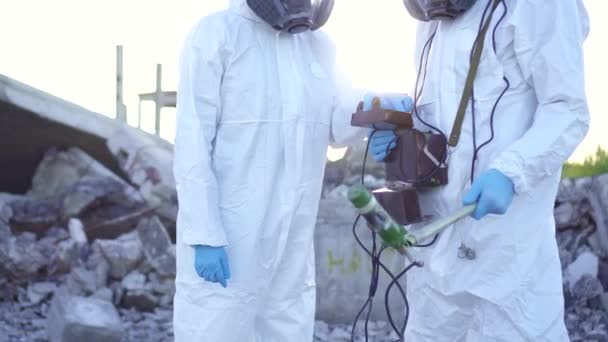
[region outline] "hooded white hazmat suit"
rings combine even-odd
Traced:
[[[182,56],[181,77],[178,88],[177,127],[174,168],[180,207],[177,228],[177,274],[174,307],[174,329],[176,342],[287,342],[308,342],[312,340],[315,309],[315,269],[313,234],[322,185],[327,148],[330,142],[338,144],[364,137],[367,131],[350,127],[350,118],[362,93],[349,90],[334,70],[334,47],[323,33],[316,31],[292,35],[278,32],[256,16],[242,0],[232,0],[229,9],[203,18],[188,37]],[[195,273],[193,245],[226,246],[231,276],[227,288],[203,280]]]
[[[495,133],[494,140],[480,151],[475,170],[476,176],[491,168],[498,169],[514,182],[516,194],[506,216],[489,215],[478,222],[469,217],[446,230],[432,247],[415,249],[418,257],[425,262],[425,268],[415,268],[407,275],[411,314],[405,341],[425,342],[460,341],[544,341],[557,342],[569,340],[563,319],[564,311],[561,271],[555,235],[553,209],[563,163],[585,136],[588,129],[589,115],[585,96],[582,46],[589,30],[587,14],[581,0],[554,1],[534,0],[507,0],[498,7],[488,33],[474,88],[478,146],[489,138],[492,107],[506,85],[502,77],[507,77],[510,86],[497,108],[493,121]],[[468,70],[471,50],[487,0],[479,0],[470,10],[456,20],[420,24],[417,39],[417,64],[423,47],[437,25],[437,31],[430,53],[424,90],[418,103],[418,111],[423,119],[438,126],[446,135],[450,133]],[[438,216],[447,215],[462,206],[462,198],[470,187],[470,172],[473,153],[471,107],[469,103],[459,143],[449,158],[449,185],[421,195],[421,210]],[[456,257],[461,244],[476,251],[476,258],[472,260]],[[496,52],[492,43],[493,29],[505,10],[509,10],[495,32]]]

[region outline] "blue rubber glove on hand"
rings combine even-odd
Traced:
[[[228,258],[226,253],[224,247],[215,247],[203,245],[195,245],[195,270],[199,276],[209,282],[220,283],[225,289],[227,286],[227,281],[230,277],[230,272],[228,262]]]
[[[375,130],[376,132],[372,135],[373,129],[369,129],[368,138],[370,141],[370,149],[373,158],[377,161],[381,161],[385,160],[391,150],[397,146],[397,136],[393,130]],[[396,95],[380,96],[369,93],[364,96],[364,110],[370,110],[372,107],[372,101],[374,97],[380,97],[380,107],[389,110],[395,110],[405,112],[411,112],[413,109],[413,99],[406,95]]]
[[[464,205],[468,205],[477,203],[477,207],[471,216],[477,220],[488,214],[505,214],[511,204],[514,194],[514,185],[510,178],[509,178],[499,171],[495,169],[490,169],[479,176],[473,183],[471,188],[468,193],[464,196],[463,201]]]

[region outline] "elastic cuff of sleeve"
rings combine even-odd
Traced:
[[[513,156],[513,158],[501,158],[490,165],[489,169],[495,169],[499,171],[509,178],[510,178],[514,185],[514,189],[517,194],[523,194],[529,191],[529,185],[524,174],[523,169],[523,161],[519,157]]]
[[[187,245],[193,246],[198,245],[204,245],[216,247],[221,247],[227,245],[227,240],[224,234],[205,234],[205,232],[195,232],[189,229],[184,231],[182,238],[182,242]]]

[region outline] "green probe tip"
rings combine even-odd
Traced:
[[[358,184],[358,185],[353,186],[349,189],[348,194],[348,198],[356,208],[361,208],[367,205],[371,199],[371,195],[367,189],[362,185]]]

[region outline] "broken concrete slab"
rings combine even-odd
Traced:
[[[158,217],[152,217],[141,220],[137,227],[137,232],[143,246],[145,257],[152,267],[162,276],[175,276],[176,271],[175,258],[175,251],[165,227],[160,221]]]
[[[131,232],[136,228],[138,222],[144,217],[148,217],[154,212],[154,208],[144,207],[137,205],[131,205],[106,203],[96,208],[89,210],[82,215],[81,218],[85,226],[85,230],[89,239],[114,239],[121,235]]]
[[[121,235],[118,239],[110,240],[100,239],[95,242],[99,247],[102,254],[109,264],[110,266],[110,274],[113,278],[118,279],[122,278],[138,266],[143,257],[143,246],[136,231],[128,234]]]
[[[124,333],[121,320],[119,314],[111,303],[94,298],[87,298],[75,296],[71,296],[61,292],[58,292],[52,302],[47,319],[47,330],[49,338],[51,342],[121,342]]]
[[[62,214],[63,218],[76,217],[95,203],[103,199],[117,199],[113,202],[128,202],[132,199],[125,194],[127,187],[124,183],[118,181],[110,177],[84,177],[68,187],[62,190]]]
[[[177,197],[172,169],[173,157],[172,146],[167,143],[145,133],[133,130],[124,129],[118,131],[106,141],[108,148],[116,157],[121,168],[145,199],[151,206],[158,207],[157,214],[175,223],[177,215]]]
[[[64,191],[76,183],[84,177],[104,177],[113,179],[117,182],[127,185],[123,180],[78,147],[72,147],[64,151],[54,148],[49,149],[45,154],[36,171],[32,180],[32,188],[26,195],[38,198],[45,198],[52,197]]]

